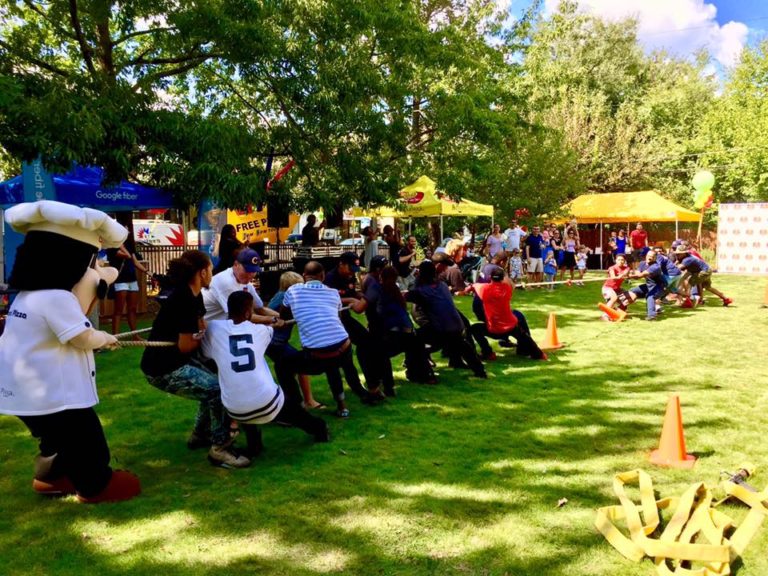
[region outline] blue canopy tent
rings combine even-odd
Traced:
[[[104,173],[101,168],[76,166],[69,173],[52,175],[53,195],[45,194],[46,198],[75,205],[93,208],[105,211],[124,211],[140,209],[169,208],[174,206],[172,195],[157,188],[152,188],[124,181],[111,185],[104,185]],[[23,173],[0,184],[0,207],[7,207],[11,205],[35,199],[34,191],[29,190],[29,181]],[[25,182],[28,188],[25,195]]]
[[[110,212],[119,212],[143,209],[172,208],[174,204],[172,195],[159,189],[143,186],[125,181],[108,185],[104,185],[104,172],[101,168],[93,167],[74,166],[68,173],[51,175],[46,173],[39,160],[24,165],[23,174],[0,183],[0,208],[7,208],[18,203],[40,199],[48,199]],[[3,245],[5,272],[11,271],[17,247],[23,238],[6,226]]]

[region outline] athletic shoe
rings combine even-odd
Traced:
[[[733,303],[733,300],[730,298],[724,298],[723,301],[723,306],[726,307]]]
[[[489,377],[484,369],[474,370],[474,376],[479,378],[486,379]]]
[[[196,433],[198,432],[193,431],[190,435],[187,440],[187,448],[190,450],[196,450],[202,448],[209,448],[212,444],[212,442],[209,435],[203,435]]]
[[[481,358],[484,361],[493,361],[497,360],[497,356],[495,352],[491,351],[491,352],[482,355]]]
[[[314,437],[315,442],[321,443],[325,443],[330,442],[330,433],[328,428],[327,423],[322,431],[315,434]]]
[[[219,445],[212,445],[207,456],[209,461],[212,465],[224,468],[244,468],[249,466],[251,462],[247,457],[237,454],[228,447]]]

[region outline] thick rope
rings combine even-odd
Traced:
[[[115,337],[119,339],[129,337],[136,335],[137,335],[151,331],[151,327],[148,328],[140,329],[132,331],[116,334],[115,333]]]
[[[119,341],[114,345],[118,348],[133,347],[169,347],[176,346],[176,342],[154,341],[147,341],[142,340],[138,341]]]

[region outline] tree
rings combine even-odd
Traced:
[[[754,48],[745,48],[739,63],[731,73],[723,92],[699,126],[697,143],[701,151],[696,165],[712,171],[716,175],[715,199],[720,202],[768,201],[768,108],[768,41],[764,41]]]

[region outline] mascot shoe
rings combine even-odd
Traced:
[[[113,473],[109,483],[103,491],[91,497],[86,497],[79,494],[76,496],[80,502],[87,503],[117,502],[131,499],[140,494],[141,488],[139,478],[134,474],[125,470],[116,470]]]

